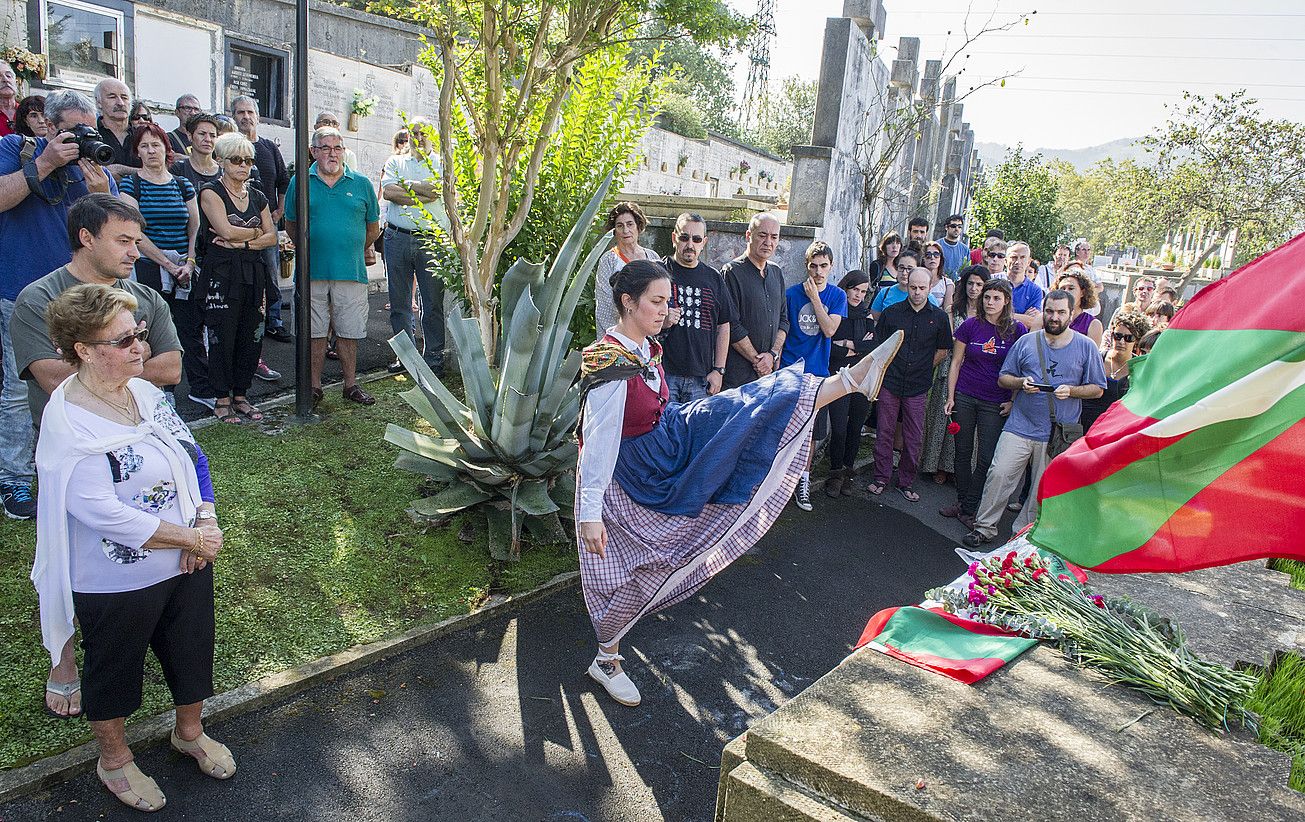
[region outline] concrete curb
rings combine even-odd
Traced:
[[[209,724],[238,716],[279,701],[363,667],[509,613],[526,604],[562,591],[577,583],[579,571],[562,573],[540,586],[515,596],[495,595],[478,611],[415,627],[391,637],[352,647],[333,655],[308,662],[291,669],[267,676],[206,700],[203,719]],[[92,770],[98,757],[95,742],[88,742],[64,752],[0,774],[0,803],[40,790]],[[163,742],[169,738],[174,722],[174,712],[168,711],[127,727],[127,742],[138,751]]]

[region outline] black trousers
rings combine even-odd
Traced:
[[[1000,413],[1000,404],[982,400],[961,392],[957,392],[953,416],[960,429],[955,436],[955,482],[961,511],[971,516],[976,515],[986,479],[1005,420]],[[977,459],[974,458],[976,434],[978,445]]]
[[[178,575],[142,589],[117,593],[73,593],[74,610],[81,627],[84,662],[82,677],[85,715],[90,721],[103,721],[130,716],[142,703],[143,670],[146,648],[152,649],[158,659],[176,705],[189,705],[213,696],[213,666],[215,633],[213,569],[211,564],[201,571]]]
[[[203,398],[214,397],[214,391],[210,382],[208,356],[205,348],[204,311],[201,294],[191,292],[190,298],[178,298],[173,295],[165,295],[183,352],[183,367],[191,396]]]
[[[835,400],[826,407],[829,413],[830,429],[829,457],[831,470],[840,470],[846,468],[853,468],[860,445],[860,436],[870,409],[870,401],[862,394],[854,392]]]
[[[261,308],[266,284],[260,281],[255,283],[233,282],[226,287],[224,300],[211,300],[204,312],[204,322],[213,332],[215,339],[209,351],[209,380],[214,396],[220,399],[233,395],[245,395],[251,385],[261,349],[258,333],[263,317]]]

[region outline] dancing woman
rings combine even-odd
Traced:
[[[669,272],[657,261],[633,261],[611,275],[612,298],[619,318],[611,331],[583,351],[586,392],[583,402],[576,513],[583,592],[600,648],[588,672],[616,701],[633,707],[641,702],[638,689],[621,667],[619,641],[641,617],[686,599],[762,537],[790,498],[808,457],[816,410],[856,390],[873,400],[902,339],[899,333],[854,365],[826,378],[804,375],[800,363],[733,390],[682,405],[667,403],[668,392],[660,363],[660,345],[649,339],[661,331],[671,293]]]

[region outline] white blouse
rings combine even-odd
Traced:
[[[576,522],[601,522],[603,497],[611,480],[621,444],[627,386],[626,380],[606,382],[587,392],[583,411],[582,442],[578,467],[578,498],[576,512]],[[649,362],[652,356],[648,339],[638,342],[610,328],[606,332],[614,337],[627,349],[636,353],[644,363]],[[651,379],[646,370],[642,378],[652,391],[661,392],[661,378],[656,369],[651,369]]]

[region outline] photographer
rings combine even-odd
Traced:
[[[95,141],[72,133],[79,125],[92,132],[96,114],[94,103],[77,91],[57,91],[46,97],[45,112],[53,127],[53,140],[10,135],[0,138],[0,346],[3,350],[3,388],[0,392],[0,501],[8,518],[31,519],[37,510],[32,496],[34,431],[27,399],[27,389],[17,370],[10,330],[16,300],[24,287],[72,261],[66,218],[72,204],[92,191],[116,193],[116,188],[102,167],[84,157],[98,148]],[[57,715],[77,714],[81,700],[69,683],[76,681],[76,670],[70,657],[64,669],[51,677],[46,704]]]

